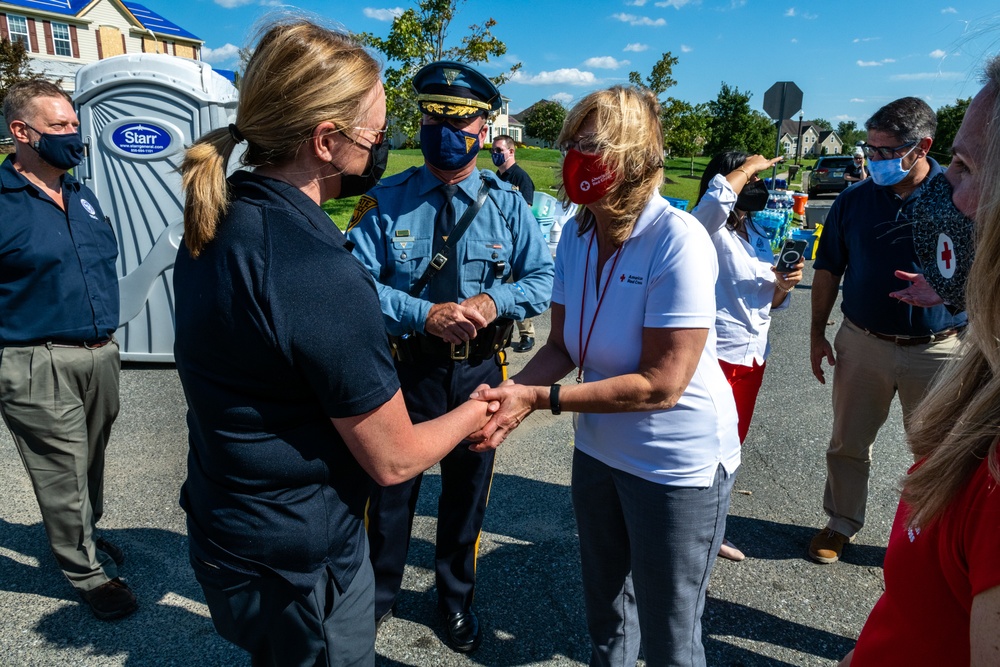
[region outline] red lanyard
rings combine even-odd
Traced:
[[[615,273],[616,266],[621,254],[623,245],[616,250],[613,262],[603,289],[600,294],[593,318],[588,331],[586,341],[583,340],[583,321],[587,288],[589,281],[589,259],[596,232],[596,227],[588,245],[584,277],[584,285],[581,303],[578,348],[580,352],[580,359],[576,381],[582,383],[583,368],[594,326],[609,286]]]

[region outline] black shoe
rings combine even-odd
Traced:
[[[479,647],[482,637],[478,619],[475,613],[471,610],[447,614],[447,643],[453,650],[463,653],[471,653]]]
[[[376,632],[377,634],[382,624],[389,620],[395,616],[396,608],[395,603],[390,609],[381,616],[376,618]]]
[[[124,552],[120,548],[113,544],[102,538],[97,539],[95,544],[98,549],[110,556],[117,566],[121,566],[124,562],[125,558]]]
[[[535,341],[534,337],[528,336],[522,336],[517,343],[512,344],[512,349],[516,352],[526,352],[533,349]]]
[[[95,617],[101,620],[112,620],[124,617],[134,612],[138,607],[136,597],[126,584],[117,577],[96,588],[88,591],[78,591],[83,600],[89,605]]]

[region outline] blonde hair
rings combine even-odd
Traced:
[[[914,455],[927,458],[904,482],[902,498],[912,509],[908,522],[913,526],[926,526],[939,517],[986,458],[994,480],[1000,481],[1000,462],[997,458],[997,447],[1000,436],[1000,310],[996,296],[996,287],[1000,282],[1000,184],[1000,56],[996,56],[985,66],[985,87],[993,96],[993,104],[984,134],[986,145],[985,156],[978,175],[980,191],[976,217],[976,259],[971,268],[966,290],[969,324],[958,359],[949,363],[918,408],[908,436]]]
[[[351,35],[325,28],[305,20],[295,20],[271,26],[263,33],[248,63],[241,85],[235,123],[237,136],[227,128],[216,129],[206,134],[187,150],[181,166],[185,196],[184,219],[184,241],[194,258],[215,237],[216,227],[228,208],[226,167],[240,135],[248,142],[241,163],[249,167],[279,166],[292,160],[320,123],[328,121],[339,127],[356,126],[366,111],[363,106],[368,94],[380,80],[380,66]]]
[[[595,140],[604,163],[615,175],[615,180],[602,200],[613,220],[610,230],[612,242],[620,246],[629,236],[639,215],[652,195],[657,192],[663,180],[663,133],[659,115],[660,107],[655,95],[648,89],[626,86],[615,86],[608,89],[593,92],[581,100],[568,114],[558,139],[560,145],[568,143],[592,114],[595,118],[596,131]],[[578,215],[580,234],[584,233],[593,227],[595,220],[593,214],[585,208]],[[565,204],[571,205],[564,184],[560,183],[559,194]]]

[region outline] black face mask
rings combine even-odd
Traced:
[[[912,210],[911,217],[914,248],[922,266],[925,278],[930,285],[946,303],[961,310],[965,309],[965,287],[975,254],[974,221],[959,211],[952,201],[952,189],[944,174],[939,174],[922,188]]]
[[[765,209],[769,196],[769,192],[764,181],[758,180],[758,181],[747,184],[739,194],[735,206],[737,209],[750,212],[760,211]]]
[[[362,174],[358,175],[342,174],[341,179],[341,189],[337,199],[345,198],[364,194],[376,185],[386,169],[389,151],[388,143],[383,141],[380,145],[371,145],[368,166]]]
[[[40,139],[32,143],[32,147],[44,161],[57,169],[68,170],[80,164],[84,156],[84,143],[79,132],[64,134],[43,133],[24,123],[27,127],[40,135]]]

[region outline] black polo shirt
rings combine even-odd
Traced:
[[[109,220],[102,211],[93,192],[67,173],[62,179],[62,192],[65,211],[15,169],[13,154],[0,165],[0,346],[25,345],[49,341],[74,343],[91,342],[105,339],[117,329],[119,314],[118,278],[115,264],[118,253],[117,241]]]
[[[188,514],[192,554],[220,566],[258,574],[277,574],[307,594],[327,565],[340,587],[346,588],[364,559],[363,511],[372,483],[329,420],[363,414],[387,402],[399,388],[389,350],[375,285],[369,274],[344,246],[346,239],[320,207],[291,185],[242,171],[230,177],[232,202],[213,239],[196,260],[181,246],[174,270],[176,305],[175,359],[188,404],[189,445],[188,475],[181,492],[181,504]]]
[[[533,204],[534,184],[530,177],[525,170],[515,163],[506,172],[502,173],[498,170],[497,174],[500,180],[509,183],[521,193],[530,208]]]
[[[870,178],[852,185],[835,200],[826,219],[819,242],[814,268],[826,270],[843,278],[843,295],[841,308],[845,316],[857,325],[876,332],[900,336],[923,336],[962,325],[966,322],[965,312],[953,315],[943,306],[924,308],[910,305],[887,295],[891,292],[903,289],[910,284],[894,276],[894,270],[922,273],[923,269],[915,252],[909,216],[925,185],[942,171],[937,162],[928,157],[931,169],[925,181],[903,201],[890,187],[879,186]]]

